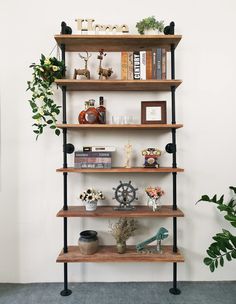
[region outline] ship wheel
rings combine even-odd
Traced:
[[[112,199],[116,199],[120,204],[120,206],[115,208],[117,210],[132,210],[136,208],[130,205],[133,201],[138,199],[136,195],[136,190],[137,192],[138,188],[134,188],[131,184],[131,181],[127,182],[129,183],[124,183],[120,181],[120,185],[117,186],[117,188],[113,188],[115,197]]]

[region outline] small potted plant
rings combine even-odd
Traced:
[[[163,20],[159,21],[153,16],[152,16],[145,18],[140,21],[136,23],[136,27],[141,35],[146,34],[144,35],[150,34],[148,35],[153,35],[158,34],[163,32],[164,28],[164,22]]]
[[[98,200],[104,200],[105,198],[101,190],[95,190],[90,188],[80,194],[79,198],[85,203],[85,207],[86,211],[95,211],[97,207],[97,204]]]
[[[161,206],[160,199],[164,194],[164,191],[160,188],[162,187],[150,187],[152,186],[145,188],[145,191],[148,196],[148,206],[151,207],[152,207],[153,211],[155,211],[160,210]]]
[[[117,223],[111,224],[110,225],[110,231],[112,235],[115,239],[116,240],[117,250],[119,254],[125,253],[126,249],[126,242],[134,233],[137,229],[137,221],[133,219],[127,218],[120,218]]]
[[[65,66],[64,61],[61,61],[54,57],[46,58],[42,53],[39,64],[32,63],[29,68],[33,68],[32,80],[27,82],[28,86],[27,90],[30,90],[32,94],[31,98],[29,101],[33,114],[34,123],[33,125],[34,129],[33,132],[36,133],[36,140],[40,134],[42,134],[45,127],[48,126],[53,130],[54,130],[56,135],[60,135],[60,130],[56,127],[57,117],[60,112],[60,107],[54,101],[52,97],[54,93],[52,87],[54,81],[63,77],[65,70]]]

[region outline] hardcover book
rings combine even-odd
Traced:
[[[133,70],[133,52],[128,52],[128,80],[132,80],[134,79]]]
[[[79,151],[75,151],[75,157],[111,157],[112,155],[112,153],[110,152],[87,152]]]
[[[128,52],[121,52],[121,79],[123,80],[127,80],[128,78]]]
[[[156,58],[157,54],[156,49],[153,49],[152,54],[152,79],[157,79],[157,68],[156,70],[157,63]]]
[[[146,80],[146,51],[140,51],[140,79],[142,80]]]
[[[166,78],[166,68],[167,70],[166,63],[167,59],[166,56],[167,58],[166,53],[166,49],[163,48],[162,51],[162,79],[165,80]]]
[[[161,48],[157,48],[156,57],[156,70],[157,72],[156,79],[162,79],[162,50]]]
[[[89,152],[113,152],[117,149],[113,146],[84,146],[83,149],[84,152],[88,151]]]
[[[135,51],[133,54],[133,68],[134,80],[140,80],[140,53],[139,51]]]
[[[146,79],[152,79],[152,51],[146,51]]]

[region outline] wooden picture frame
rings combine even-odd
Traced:
[[[166,124],[167,119],[166,112],[166,101],[142,101],[141,104],[141,124]]]

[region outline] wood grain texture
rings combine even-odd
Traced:
[[[150,49],[159,47],[164,48],[168,51],[170,51],[170,45],[173,44],[175,48],[180,41],[182,37],[181,35],[55,35],[54,37],[58,45],[65,44],[65,48],[67,52],[83,52],[87,51],[92,52],[97,52],[102,48],[106,51],[114,52],[127,51],[152,50]]]
[[[79,250],[79,246],[68,246],[68,252],[66,253],[61,252],[57,258],[57,262],[63,263],[84,262],[184,262],[184,257],[180,252],[174,253],[172,250],[172,246],[163,246],[163,252],[158,254],[159,253],[152,253],[154,254],[148,253],[137,253],[135,246],[127,246],[127,250],[126,253],[122,254],[117,253],[116,246],[99,246],[98,252],[92,255],[82,255]]]
[[[82,173],[165,173],[178,172],[182,172],[185,170],[181,168],[162,167],[160,168],[151,168],[135,167],[131,168],[115,167],[108,169],[80,169],[72,167],[67,167],[69,168],[60,168],[55,171],[59,172],[63,172]]]
[[[172,86],[177,87],[183,82],[180,80],[89,80],[67,79],[58,79],[54,82],[60,86],[66,86],[68,91],[170,91]]]
[[[159,211],[153,212],[152,209],[147,206],[134,206],[137,208],[134,210],[128,211],[114,210],[114,206],[98,206],[95,211],[86,211],[84,206],[69,206],[67,211],[62,209],[57,213],[57,217],[98,217],[102,218],[109,217],[107,218],[130,217],[134,218],[149,217],[182,217],[184,216],[183,212],[179,209],[175,210],[172,209],[172,206],[168,205],[163,205]],[[119,205],[114,205],[117,206]]]
[[[99,129],[104,129],[108,130],[110,129],[114,130],[115,129],[139,129],[137,130],[144,129],[164,129],[168,130],[173,128],[174,129],[182,128],[183,124],[135,124],[120,124],[122,125],[116,124],[118,125],[112,124],[56,124],[57,127],[63,129],[63,128],[83,130],[90,129],[94,129],[92,130]]]

